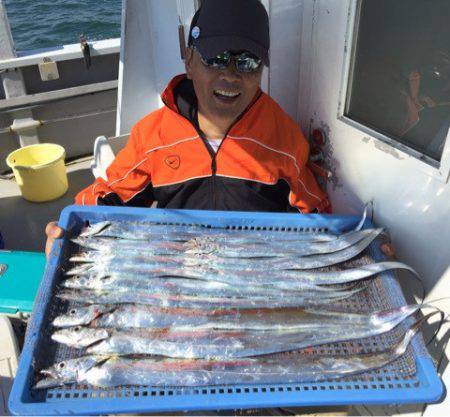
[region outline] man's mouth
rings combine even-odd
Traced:
[[[236,92],[218,89],[214,91],[214,96],[220,100],[230,102],[236,100],[241,94],[240,92]]]

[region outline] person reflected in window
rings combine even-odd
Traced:
[[[401,137],[425,150],[427,154],[438,160],[440,160],[450,124],[450,54],[443,51],[435,51],[427,62],[410,72],[408,79],[409,88],[405,95],[408,107],[408,111],[406,127]]]

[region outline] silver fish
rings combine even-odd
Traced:
[[[51,335],[51,339],[59,343],[67,345],[72,347],[81,348],[87,347],[101,340],[107,339],[109,336],[109,332],[107,329],[93,328],[89,329],[79,326],[70,328],[57,331]]]
[[[77,348],[89,347],[87,352],[93,354],[142,355],[157,355],[182,358],[203,358],[208,357],[223,358],[256,356],[299,349],[327,343],[336,343],[341,341],[358,339],[377,335],[391,330],[408,317],[417,311],[422,307],[414,305],[390,310],[381,311],[368,315],[351,315],[346,320],[343,313],[319,311],[304,312],[296,325],[278,327],[265,330],[221,329],[213,326],[221,324],[219,319],[198,327],[182,326],[160,329],[114,329],[78,327],[62,329],[53,333],[52,339],[60,343]]]
[[[59,362],[47,369],[41,370],[41,374],[49,376],[50,377],[40,381],[35,385],[35,389],[45,389],[55,387],[69,383],[74,383],[78,381],[82,381],[84,377],[84,373],[89,370],[94,370],[94,367],[111,359],[111,356],[102,357],[96,356],[86,356],[79,358],[71,359]]]
[[[96,305],[72,308],[69,312],[57,317],[53,322],[54,327],[73,327],[81,325],[88,325],[92,328],[151,328],[156,329],[176,326],[180,327],[193,326],[191,327],[230,330],[293,330],[291,329],[331,326],[350,323],[356,324],[365,323],[370,320],[366,314],[345,313],[337,311],[292,308],[288,309],[222,310],[189,309],[175,308],[164,308],[135,304],[124,304],[122,305]],[[397,314],[403,314],[401,308]]]
[[[336,291],[334,288],[321,286],[305,281],[301,281],[287,289],[282,289],[278,286],[271,286],[248,285],[253,281],[249,280],[247,282],[243,279],[239,284],[235,283],[232,285],[216,280],[201,280],[185,278],[153,277],[126,275],[117,274],[104,277],[90,276],[75,277],[64,281],[60,284],[63,288],[74,289],[86,289],[102,291],[126,290],[133,291],[147,291],[155,293],[193,295],[200,294],[225,297],[249,297],[256,296],[273,298],[274,297],[288,297],[297,292],[302,293],[309,292],[318,293],[324,293]]]
[[[121,306],[102,304],[104,305],[96,304],[86,306],[70,308],[68,312],[64,314],[58,316],[53,320],[52,325],[56,327],[72,327],[85,324],[89,324],[97,318],[107,314],[115,312]],[[123,317],[123,316],[119,314],[119,317]],[[107,325],[102,327],[108,327]]]
[[[255,272],[241,271],[223,271],[211,269],[191,268],[176,268],[156,269],[152,272],[146,273],[119,273],[84,275],[63,281],[62,286],[66,288],[88,288],[93,289],[102,287],[106,288],[109,284],[108,279],[120,280],[124,277],[136,283],[142,280],[146,281],[156,278],[172,277],[185,278],[192,280],[214,281],[235,286],[254,286],[291,291],[302,291],[309,288],[318,289],[325,285],[342,284],[363,280],[380,273],[393,269],[403,269],[407,270],[420,279],[416,271],[407,265],[399,262],[382,262],[373,264],[363,265],[357,268],[325,272],[313,270],[293,271],[286,271],[270,274],[259,271]],[[96,283],[100,280],[106,280],[105,285]]]
[[[38,382],[33,389],[45,389],[71,383],[86,384],[101,388],[136,385],[149,386],[190,386],[259,383],[290,383],[313,382],[359,374],[383,367],[401,357],[418,331],[423,321],[419,320],[406,331],[403,339],[386,351],[374,353],[360,353],[349,355],[304,355],[299,353],[283,356],[273,355],[265,357],[219,361],[199,360],[176,360],[164,358],[127,359],[119,357],[90,356],[61,362],[41,372],[49,377]]]
[[[219,311],[199,309],[165,308],[138,304],[100,305],[95,304],[91,305],[71,308],[68,312],[55,318],[52,324],[56,327],[72,327],[82,325],[90,325],[91,327],[118,328],[164,328],[176,325],[181,326],[197,326],[207,323],[215,318],[226,317],[230,317],[231,322],[240,313],[236,310],[223,310]]]
[[[100,238],[76,238],[71,241],[88,251],[77,254],[68,259],[72,262],[96,262],[99,256],[107,256],[116,253],[125,253],[129,254],[134,253],[150,256],[157,255],[178,255],[192,248],[193,244],[186,242],[179,242],[161,241],[147,242],[144,244],[131,240]]]
[[[332,271],[301,270],[295,271],[285,271],[270,273],[239,271],[202,270],[198,268],[191,272],[187,267],[179,271],[180,274],[203,280],[209,280],[221,282],[231,285],[251,285],[274,288],[282,290],[292,291],[301,290],[309,285],[320,286],[345,284],[353,282],[361,281],[376,275],[394,269],[403,269],[409,271],[416,277],[420,279],[419,275],[414,269],[403,263],[397,262],[381,262],[372,264],[363,265],[356,268]]]
[[[234,309],[277,308],[299,307],[324,304],[348,298],[365,289],[365,287],[355,289],[325,292],[308,292],[300,293],[297,296],[274,298],[263,297],[257,296],[249,298],[227,297],[213,297],[210,295],[172,295],[143,292],[120,291],[110,292],[82,290],[70,290],[62,291],[57,294],[58,298],[65,300],[88,304],[124,304],[135,303],[163,307],[196,308],[201,308],[213,310],[220,309]]]
[[[327,271],[325,272],[312,270],[310,271],[283,271],[283,277],[308,281],[318,285],[324,285],[343,284],[363,280],[375,275],[394,269],[402,269],[410,272],[417,277],[420,277],[418,273],[411,267],[401,262],[394,262],[384,262],[362,265],[355,268],[333,271]]]
[[[266,250],[263,256],[267,256],[267,248],[273,249],[276,255],[283,248],[288,250],[289,253],[298,253],[298,242],[292,242],[272,241],[239,243],[221,243],[209,237],[194,237],[187,241],[180,242],[176,241],[150,241],[139,244],[135,240],[125,239],[114,239],[101,237],[83,238],[79,237],[71,240],[83,249],[90,249],[96,251],[90,254],[93,257],[114,253],[121,251],[123,252],[140,253],[146,256],[157,255],[167,255],[187,253],[196,254],[222,253],[221,250],[227,248],[223,255],[230,253],[229,257],[236,251],[243,248],[257,252],[252,256],[256,256],[262,249]],[[320,250],[324,244],[324,249],[333,242],[312,242],[311,244],[316,245]],[[82,256],[80,259],[76,256],[71,260],[75,262],[84,262],[87,260]],[[302,242],[301,250],[303,250],[305,244],[310,242]],[[334,239],[340,242],[341,238]],[[343,244],[336,242],[337,245]],[[242,256],[239,252],[238,256]]]
[[[95,262],[109,255],[109,259],[114,258],[123,258],[129,256],[129,252],[135,252],[134,260],[148,261],[150,256],[159,255],[166,255],[187,254],[202,255],[211,254],[219,257],[242,258],[257,258],[309,256],[317,254],[337,252],[353,245],[372,234],[371,228],[366,230],[349,232],[332,241],[326,242],[312,242],[307,245],[290,244],[285,242],[269,241],[265,244],[258,243],[236,244],[230,244],[224,245],[209,238],[198,237],[184,243],[176,242],[147,242],[144,247],[136,245],[136,241],[116,239],[109,242],[102,243],[88,242],[97,239],[85,239],[85,245],[95,246],[99,253],[93,252],[76,256],[71,258],[71,262]],[[75,240],[75,242],[81,243],[83,241]]]
[[[319,242],[303,242],[303,245],[296,242],[284,242],[281,240],[268,239],[264,244],[259,243],[237,244],[229,244],[225,245],[210,238],[199,237],[191,242],[191,248],[185,253],[202,254],[206,254],[210,253],[218,256],[238,258],[263,257],[307,256],[324,253],[330,253],[345,249],[357,243],[372,233],[370,228],[365,230],[348,232],[339,236],[334,240]]]
[[[293,260],[276,259],[274,260],[257,263],[259,269],[263,269],[267,270],[268,267],[276,269],[293,270],[313,269],[330,266],[339,263],[349,260],[355,257],[365,250],[383,231],[383,229],[373,229],[368,236],[355,244],[345,249],[335,252],[303,257]],[[267,263],[266,268],[263,267],[262,263]]]
[[[138,273],[143,273],[152,272],[156,269],[163,269],[170,266],[179,267],[203,267],[235,271],[240,270],[248,271],[295,270],[311,269],[329,266],[346,261],[358,255],[368,247],[372,242],[382,231],[382,229],[373,229],[368,236],[357,243],[345,249],[332,253],[302,257],[296,259],[290,258],[281,258],[257,260],[238,258],[233,259],[229,258],[223,258],[211,255],[199,256],[192,255],[176,256],[154,256],[151,258],[140,259],[138,254],[135,258],[133,256],[110,258],[106,262],[102,262],[92,265],[86,265],[78,266],[67,271],[66,275],[80,275],[88,273],[96,273],[102,275],[107,275],[115,272]]]

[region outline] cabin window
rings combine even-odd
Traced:
[[[355,32],[348,92],[345,110],[345,116],[378,132],[389,139],[390,144],[419,152],[428,162],[437,164],[440,162],[450,125],[450,0],[360,0]]]

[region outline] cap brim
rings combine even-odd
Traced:
[[[205,60],[206,59],[211,59],[226,51],[248,51],[260,58],[267,67],[270,63],[268,52],[263,46],[249,39],[235,36],[214,36],[216,37],[201,38],[193,40],[193,44]]]

